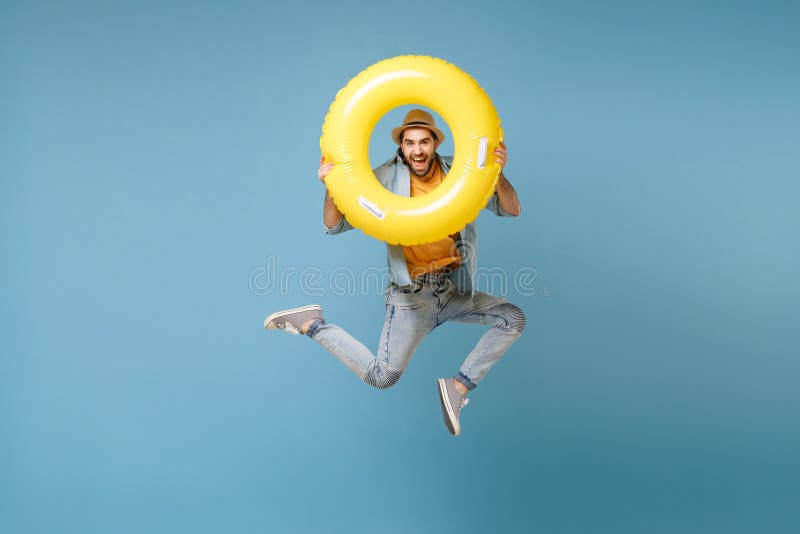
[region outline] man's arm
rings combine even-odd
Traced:
[[[335,205],[326,187],[326,193],[324,201],[323,214],[323,221],[326,228],[331,229],[338,225],[342,216],[342,214]],[[320,160],[320,166],[318,170],[318,177],[321,182],[325,183],[324,180],[333,168],[334,163],[324,163],[324,156],[322,156]]]
[[[326,188],[323,212],[323,220],[324,224],[327,228],[331,229],[338,225],[342,217],[342,213],[338,209],[331,198],[329,193]]]
[[[496,188],[497,195],[500,206],[511,216],[518,216],[521,211],[521,206],[515,190],[501,171]]]
[[[326,187],[326,193],[323,208],[323,224],[325,233],[330,234],[337,234],[352,229],[352,227],[334,203]],[[318,172],[319,179],[324,183],[325,177],[329,174],[335,163],[324,163],[324,156],[320,161],[320,166]]]
[[[506,144],[502,140],[494,151],[494,155],[497,162],[501,164],[501,170],[496,188],[498,201],[503,210],[512,216],[518,216],[521,211],[521,206],[515,190],[503,173],[503,169],[507,162],[508,157]]]

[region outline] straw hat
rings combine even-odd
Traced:
[[[435,122],[431,114],[421,109],[413,109],[407,113],[401,126],[394,128],[391,133],[392,138],[399,146],[400,142],[400,137],[403,131],[408,128],[419,127],[428,129],[433,132],[439,144],[445,139],[444,133],[435,126]]]

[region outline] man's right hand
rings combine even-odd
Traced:
[[[324,182],[325,177],[328,175],[333,168],[334,164],[333,162],[325,163],[323,155],[320,160],[320,166],[318,170],[318,176],[320,181]]]

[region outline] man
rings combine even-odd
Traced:
[[[266,330],[282,329],[293,334],[305,334],[319,343],[338,358],[368,384],[380,389],[389,388],[397,382],[423,338],[434,328],[447,321],[471,323],[491,326],[468,356],[455,376],[436,380],[446,426],[452,435],[460,434],[460,412],[467,402],[467,393],[473,389],[521,334],[525,324],[525,317],[520,309],[502,299],[473,289],[472,280],[476,267],[475,259],[477,236],[474,224],[467,224],[461,232],[432,243],[413,246],[387,245],[387,257],[390,279],[386,294],[386,315],[377,356],[343,329],[324,320],[320,306],[312,305],[274,313],[265,320]],[[450,168],[452,159],[439,156],[435,150],[445,138],[428,112],[417,109],[408,112],[401,126],[392,130],[392,138],[399,146],[396,156],[374,170],[379,182],[396,194],[416,196],[425,194],[440,184]],[[501,143],[493,155],[502,167],[495,194],[486,207],[500,216],[517,216],[521,209],[515,190],[501,172],[508,158],[505,144]],[[324,233],[337,234],[352,228],[326,191],[323,215]],[[323,181],[335,164],[321,161],[318,176]]]

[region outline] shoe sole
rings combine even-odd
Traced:
[[[272,314],[265,319],[264,324],[265,329],[269,330],[269,324],[276,319],[286,315],[308,311],[316,310],[321,312],[322,309],[320,305],[309,305],[303,307],[280,311]]]
[[[445,416],[445,424],[452,435],[457,436],[460,432],[460,424],[456,417],[447,392],[447,387],[445,379],[438,379],[437,381],[442,409]]]

